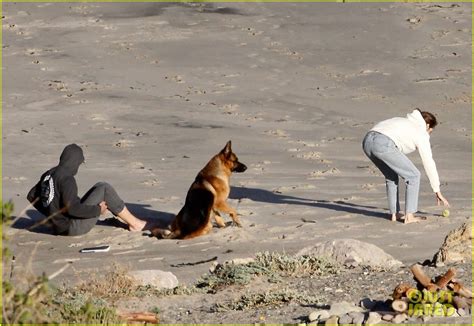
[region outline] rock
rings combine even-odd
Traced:
[[[139,270],[137,271],[133,271],[129,272],[129,275],[134,278],[135,281],[140,285],[146,286],[147,285],[151,285],[155,287],[160,289],[164,288],[168,289],[172,289],[178,286],[178,279],[173,273],[159,270]]]
[[[460,307],[457,311],[460,317],[461,316],[465,316],[467,315],[467,311],[465,309],[461,308]]]
[[[441,264],[459,262],[464,262],[468,261],[472,259],[472,225],[469,223],[463,223],[460,227],[453,230],[449,232],[440,248],[433,258],[432,262],[438,266]]]
[[[310,255],[314,256],[327,257],[343,264],[349,263],[353,265],[355,262],[360,265],[389,267],[390,268],[399,266],[403,264],[391,256],[378,247],[374,245],[353,239],[337,239],[335,240],[319,243],[313,246],[304,248],[297,253],[296,256]]]
[[[392,320],[392,323],[398,324],[404,322],[408,317],[404,312],[403,314],[399,314],[395,316]]]
[[[338,302],[332,303],[328,312],[331,315],[335,315],[340,316],[346,313],[353,312],[360,312],[365,311],[360,307],[358,307],[351,303],[344,301],[340,301],[342,302]]]
[[[385,314],[382,316],[382,320],[387,321],[391,321],[394,317],[394,315],[392,314]]]
[[[345,314],[340,317],[338,322],[342,325],[343,324],[352,324],[352,322],[353,318],[348,315],[350,314]]]
[[[382,319],[380,314],[376,312],[370,312],[368,317],[366,321],[366,322],[367,325],[371,325],[380,323]]]
[[[223,266],[224,265],[243,265],[251,263],[255,261],[255,258],[249,257],[247,258],[237,258],[224,262]]]
[[[365,314],[361,312],[351,312],[348,314],[351,318],[352,316],[352,323],[355,325],[362,325],[365,319]]]
[[[360,301],[360,306],[368,310],[372,310],[375,306],[376,305],[376,301],[374,301],[369,298],[365,298]]]
[[[325,321],[325,325],[338,325],[338,321],[339,317],[335,315],[332,315],[330,318]]]
[[[310,322],[317,321],[323,321],[329,318],[330,316],[329,312],[326,310],[316,310],[318,311],[314,311],[309,314],[308,318]]]
[[[431,320],[433,318],[429,315],[425,315],[421,317],[422,321],[425,323]]]

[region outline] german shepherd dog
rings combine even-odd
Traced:
[[[152,230],[152,235],[168,239],[188,239],[207,234],[212,228],[211,220],[214,219],[216,223],[219,227],[225,227],[225,223],[219,212],[228,213],[236,226],[241,226],[236,210],[228,205],[226,201],[230,192],[230,177],[233,172],[243,172],[248,168],[238,160],[236,154],[232,152],[231,145],[231,141],[228,141],[225,147],[209,161],[205,167],[199,172],[194,181],[188,190],[184,206],[172,222],[169,230],[165,229],[156,228]]]

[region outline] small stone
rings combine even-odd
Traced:
[[[351,312],[348,314],[351,318],[352,316],[352,323],[359,326],[363,324],[365,318],[365,314],[361,312]]]
[[[323,321],[329,318],[330,316],[330,315],[327,310],[317,310],[319,311],[314,311],[309,314],[308,318],[310,322],[317,321]]]
[[[129,272],[129,275],[134,278],[137,283],[144,286],[149,285],[155,286],[157,288],[161,288],[172,289],[178,286],[178,279],[173,273],[159,270],[140,270],[134,271]]]
[[[338,322],[340,323],[338,324],[352,324],[352,322],[353,318],[347,314],[345,314],[340,317]]]
[[[387,321],[391,321],[394,317],[394,315],[392,314],[385,314],[382,316],[382,320]]]
[[[325,321],[325,325],[338,325],[338,321],[339,317],[335,315],[332,315],[330,318]]]
[[[432,317],[428,315],[424,315],[423,317],[422,315],[422,321],[425,323],[432,319]]]
[[[370,312],[368,317],[366,321],[366,324],[369,325],[376,324],[380,323],[382,319],[380,314],[376,312]]]
[[[334,315],[339,316],[344,314],[347,313],[355,311],[356,312],[362,312],[363,310],[362,308],[358,307],[353,304],[346,301],[339,301],[341,302],[336,302],[331,304],[329,312],[330,315]]]
[[[395,316],[392,320],[393,323],[398,324],[404,322],[407,318],[408,317],[404,312],[403,314],[399,314]]]
[[[360,306],[368,310],[372,310],[375,307],[376,303],[377,302],[373,301],[369,298],[365,298],[360,301]]]
[[[467,314],[466,310],[462,308],[459,308],[457,311],[460,316],[466,316]]]
[[[459,313],[455,310],[454,309],[454,313],[448,317],[460,317]]]

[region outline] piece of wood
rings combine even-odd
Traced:
[[[466,297],[460,296],[454,296],[452,300],[454,305],[457,309],[462,308],[468,308],[469,305],[468,300]]]
[[[410,267],[410,269],[413,274],[416,281],[420,283],[423,287],[428,289],[430,291],[436,290],[435,287],[437,287],[425,273],[422,268],[420,264],[415,264]]]
[[[472,291],[464,286],[462,283],[458,282],[450,282],[448,286],[451,289],[456,293],[464,297],[471,299],[473,296]]]
[[[398,299],[400,300],[395,300],[393,301],[391,306],[394,311],[402,313],[407,311],[408,307],[408,305],[406,301],[402,300]]]
[[[436,284],[439,288],[443,289],[446,288],[447,284],[456,276],[456,270],[453,268],[449,268],[447,272],[437,280]]]
[[[426,290],[428,290],[430,292],[437,292],[435,291],[439,290],[439,288],[436,284],[432,283],[433,284],[429,284],[426,288]]]
[[[133,321],[151,323],[155,324],[159,323],[159,319],[155,313],[147,312],[121,312],[123,313],[118,313],[118,316],[123,319],[127,321]]]
[[[412,286],[406,283],[400,283],[394,290],[392,296],[393,299],[396,300],[401,298],[404,296],[406,296],[406,292],[410,289],[412,288]]]

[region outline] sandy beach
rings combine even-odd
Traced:
[[[371,4],[329,3],[224,3],[220,4],[128,3],[3,3],[3,200],[13,199],[17,221],[11,228],[5,228],[19,269],[30,261],[34,274],[50,274],[71,260],[72,266],[54,280],[58,283],[75,282],[101,267],[119,263],[136,270],[157,269],[174,273],[182,285],[192,283],[209,269],[210,264],[184,265],[217,257],[218,262],[253,256],[262,251],[294,253],[317,242],[349,237],[376,245],[407,265],[432,258],[448,231],[471,219],[471,3],[375,3]],[[243,227],[214,228],[210,234],[191,240],[161,240],[102,223],[82,237],[53,237],[45,227],[26,230],[42,217],[31,208],[17,216],[28,205],[26,194],[44,171],[56,165],[63,147],[71,142],[82,145],[86,159],[76,178],[81,196],[98,180],[111,183],[135,215],[164,225],[181,209],[188,189],[198,171],[229,141],[248,171],[233,175],[229,203],[239,211]],[[364,154],[360,145],[366,132],[379,121],[408,113],[417,108],[435,113],[440,123],[430,139],[441,182],[441,189],[450,202],[450,218],[442,217],[417,152],[409,156],[422,173],[419,205],[420,215],[428,217],[424,223],[406,225],[388,220],[384,178]],[[79,248],[104,244],[112,246],[108,253],[81,255]],[[256,322],[252,316],[240,322]]]

